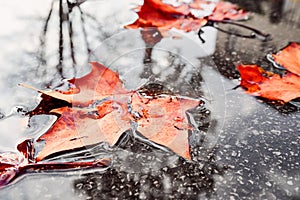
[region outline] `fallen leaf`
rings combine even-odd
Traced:
[[[92,71],[84,77],[72,80],[74,83],[68,93],[61,91],[39,91],[45,94],[63,100],[73,102],[72,108],[68,107],[63,107],[52,110],[50,113],[59,115],[58,119],[48,131],[37,139],[36,142],[41,143],[43,147],[37,154],[36,160],[40,161],[52,154],[85,146],[102,142],[106,142],[111,146],[115,145],[123,133],[131,128],[131,122],[137,123],[137,131],[150,140],[160,145],[165,146],[179,155],[190,160],[188,137],[188,132],[191,128],[188,124],[186,110],[197,107],[202,100],[170,95],[142,95],[139,90],[129,91],[122,87],[122,83],[119,78],[118,74],[98,63],[92,63]],[[96,90],[95,95],[92,95],[91,87]],[[98,85],[92,84],[92,80],[96,81]],[[97,75],[104,77],[95,77]],[[84,108],[83,105],[89,105]]]
[[[241,82],[240,85],[245,88],[246,88],[249,93],[253,93],[259,91],[260,89],[259,84],[263,83],[267,78],[268,77],[264,76],[265,72],[264,70],[256,65],[241,65],[236,68],[239,70],[241,78]]]
[[[202,26],[206,25],[209,20],[220,21],[227,19],[230,20],[236,20],[247,19],[248,13],[242,10],[239,10],[236,5],[232,4],[228,2],[220,2],[216,3],[211,1],[197,0],[194,1],[189,4],[183,3],[176,7],[170,4],[163,3],[163,0],[145,0],[143,5],[139,8],[138,12],[138,19],[131,24],[126,26],[126,28],[149,28],[156,27],[162,30],[168,30],[172,28],[176,28],[187,32],[192,31],[198,31]]]
[[[188,124],[188,120],[186,115],[186,111],[199,105],[200,101],[198,100],[186,98],[167,95],[160,95],[157,97],[145,97],[136,93],[132,96],[131,103],[131,113],[138,125],[137,131],[150,140],[156,143],[167,147],[180,156],[189,159],[191,158],[190,155],[188,139],[188,130],[192,130],[192,127]]]
[[[212,14],[207,17],[209,18],[207,19],[216,21],[229,20],[243,20],[248,18],[248,14],[247,12],[243,10],[238,8],[237,5],[227,2],[226,2],[221,1],[217,3],[215,8]]]
[[[176,14],[187,14],[189,13],[189,9],[187,4],[182,4],[178,6],[175,7],[169,4],[166,4],[164,3],[160,0],[147,0],[145,1],[144,2],[144,6],[146,3],[146,5],[155,9],[157,9],[163,12],[163,13]]]
[[[162,95],[155,97],[145,97],[136,92],[132,96],[128,95],[117,100],[110,100],[102,102],[96,106],[96,109],[71,108],[65,107],[54,110],[51,113],[56,113],[61,115],[55,124],[43,135],[37,139],[37,142],[45,143],[42,149],[37,156],[37,161],[40,161],[52,154],[58,152],[77,148],[102,142],[106,142],[111,146],[115,145],[123,133],[131,128],[131,121],[137,122],[137,131],[150,140],[156,143],[167,147],[180,156],[190,159],[188,137],[188,131],[193,128],[189,126],[185,111],[198,106],[200,102],[199,100],[166,95]],[[132,102],[128,105],[128,101]]]
[[[122,87],[123,84],[119,78],[118,73],[112,71],[107,68],[99,63],[95,62],[91,62],[92,69],[91,72],[81,78],[73,79],[68,80],[70,87],[67,91],[61,91],[57,90],[53,91],[46,91],[40,90],[24,84],[19,85],[30,88],[35,90],[46,95],[71,103],[75,106],[86,106],[93,103],[95,99],[98,100],[113,95],[114,93],[119,94],[124,94],[129,92]]]
[[[130,129],[137,132],[150,141],[168,148],[178,155],[191,160],[189,145],[189,131],[194,128],[189,125],[186,113],[188,110],[197,107],[202,100],[185,97],[162,94],[154,94],[154,90],[149,93],[143,87],[141,90],[129,91],[124,88],[118,74],[112,71],[99,63],[93,62],[91,72],[81,78],[69,80],[70,88],[66,91],[43,91],[35,89],[43,94],[45,102],[38,105],[39,109],[29,113],[32,115],[41,114],[54,114],[58,117],[54,124],[43,134],[39,137],[25,140],[17,146],[18,153],[4,153],[0,154],[0,187],[5,186],[21,174],[32,171],[50,170],[83,169],[93,167],[107,167],[109,164],[109,158],[96,159],[88,162],[75,160],[72,162],[60,161],[49,161],[49,156],[66,151],[73,150],[102,142],[106,142],[111,146],[115,145],[123,133]],[[49,112],[47,101],[51,108],[56,108]],[[46,111],[43,113],[43,106],[46,106]],[[58,102],[56,106],[54,102]]]
[[[280,100],[284,102],[288,102],[296,98],[300,97],[300,78],[297,74],[289,73],[282,77],[280,75],[265,71],[261,68],[256,65],[239,65],[238,69],[241,75],[242,80],[240,85],[247,90],[248,93],[256,96],[260,96],[272,100]],[[269,74],[268,76],[264,76],[265,74]]]
[[[299,43],[292,42],[276,54],[273,54],[274,61],[278,64],[284,67],[288,72],[288,73],[282,76],[264,70],[256,65],[241,65],[237,67],[241,75],[241,81],[240,85],[247,90],[248,93],[256,96],[260,96],[272,100],[280,100],[284,102],[288,102],[292,100],[300,97],[300,47]]]
[[[121,135],[130,128],[130,120],[127,111],[120,107],[127,104],[126,103],[122,104],[112,101],[106,101],[98,105],[96,109],[83,109],[74,107],[72,108],[65,107],[53,110],[52,112],[61,115],[55,123],[47,132],[37,139],[37,142],[45,143],[42,149],[38,154],[36,159],[39,161],[52,154],[62,151],[83,147],[88,145],[95,144],[102,142],[106,142],[112,146],[116,143]]]
[[[276,54],[273,54],[273,59],[274,57],[275,62],[282,66],[289,71],[300,76],[300,44],[295,42],[293,42],[291,43]]]
[[[275,75],[271,77],[262,84],[260,84],[260,90],[257,94],[265,98],[273,100],[281,100],[285,102],[288,102],[299,97],[300,97],[300,77],[294,74],[290,73],[282,77],[278,76],[280,75]]]

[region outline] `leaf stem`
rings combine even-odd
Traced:
[[[271,38],[270,34],[264,33],[252,27],[229,20],[209,20],[205,26],[210,26],[215,28],[220,31],[228,34],[237,36],[238,37],[254,39],[256,38],[266,41],[270,40]],[[248,30],[252,31],[252,33],[248,35],[241,34],[226,30],[223,29],[216,26],[214,25],[217,23],[230,24],[232,25],[241,27]],[[198,36],[202,43],[205,43],[205,41],[201,36],[202,33],[204,33],[203,30],[200,29],[198,32]]]
[[[232,34],[236,34],[236,35],[241,37],[256,38],[261,39],[257,36],[260,36],[262,40],[267,41],[265,40],[270,40],[271,38],[270,34],[265,33],[261,32],[261,31],[249,26],[239,23],[229,20],[225,20],[219,21],[215,20],[211,20],[207,23],[209,24],[211,21],[212,25],[212,26],[216,23],[230,24],[232,25],[241,27],[247,29],[254,32],[249,35],[245,35],[233,33],[229,33]],[[222,29],[218,28],[216,29],[220,30]]]

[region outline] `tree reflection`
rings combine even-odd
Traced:
[[[53,80],[49,84],[49,86],[55,86],[53,81],[58,78],[63,79],[76,77],[77,71],[77,65],[84,65],[93,58],[93,53],[91,49],[90,39],[90,35],[88,35],[88,29],[93,30],[99,34],[98,38],[93,38],[94,42],[98,41],[99,42],[104,38],[108,37],[103,28],[103,24],[98,23],[98,19],[91,14],[86,12],[82,8],[82,4],[86,2],[86,0],[78,0],[74,1],[68,0],[52,0],[48,14],[44,21],[43,27],[40,36],[40,43],[37,54],[38,64],[36,74],[42,76],[54,74]]]

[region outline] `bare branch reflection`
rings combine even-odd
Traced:
[[[89,12],[87,12],[81,7],[87,0],[78,0],[74,1],[68,0],[53,0],[51,3],[50,8],[44,22],[40,37],[40,43],[36,53],[36,58],[38,59],[36,75],[40,77],[47,77],[51,80],[47,85],[50,87],[56,86],[60,84],[61,79],[72,78],[77,76],[78,70],[76,66],[81,65],[86,65],[87,62],[94,58],[91,45],[91,41],[97,44],[110,36],[109,31],[105,29],[104,24],[99,22],[98,18]],[[110,21],[116,21],[113,11],[109,20]],[[93,35],[87,33],[91,31],[98,34]]]

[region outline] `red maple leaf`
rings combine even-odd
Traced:
[[[237,67],[240,73],[241,78],[241,82],[240,85],[245,88],[246,88],[249,93],[253,93],[259,91],[260,89],[259,84],[263,83],[266,79],[267,81],[266,73],[264,70],[256,65],[241,65]]]
[[[238,6],[229,2],[225,2],[221,1],[217,3],[215,8],[211,15],[208,16],[208,19],[211,20],[217,21],[228,20],[240,20],[247,19],[248,17],[248,12],[238,8]]]
[[[71,85],[67,91],[54,90],[56,91],[41,91],[30,86],[23,84],[19,85],[30,88],[38,91],[46,95],[72,103],[75,106],[85,106],[91,104],[94,100],[98,100],[110,96],[115,93],[121,94],[129,92],[122,87],[123,84],[119,78],[118,74],[110,70],[104,66],[96,62],[91,62],[92,68],[93,73],[89,73],[81,78],[75,79],[71,79],[67,81]]]
[[[27,171],[41,170],[78,169],[93,167],[105,167],[109,164],[107,159],[96,159],[93,161],[56,162],[47,160],[46,158],[56,153],[61,153],[65,151],[105,142],[112,146],[116,144],[122,134],[126,131],[132,128],[132,123],[136,123],[135,130],[148,139],[159,145],[165,146],[180,156],[190,160],[190,152],[188,140],[188,131],[192,129],[187,120],[186,111],[199,105],[201,100],[184,97],[160,94],[154,95],[145,94],[143,90],[129,91],[122,87],[122,83],[117,73],[96,62],[91,62],[92,68],[91,72],[81,78],[69,80],[70,88],[66,91],[46,91],[36,90],[47,96],[57,99],[72,103],[72,107],[57,105],[58,107],[52,110],[47,114],[53,114],[58,115],[58,118],[49,130],[36,139],[27,139],[18,145],[18,153],[6,153],[0,154],[0,188],[10,182],[17,176]],[[45,98],[45,101],[51,101],[51,98]],[[38,144],[39,148],[34,147]]]
[[[137,131],[150,140],[156,143],[167,147],[179,155],[186,158],[190,159],[188,140],[188,130],[192,128],[189,126],[185,112],[189,109],[199,106],[200,100],[168,95],[148,96],[142,95],[138,90],[134,91],[130,91],[118,86],[121,82],[116,74],[104,66],[97,63],[91,63],[93,67],[91,72],[78,80],[81,82],[74,81],[75,86],[79,85],[89,91],[93,88],[95,89],[95,96],[82,90],[78,91],[76,87],[70,89],[66,92],[59,91],[41,92],[56,98],[77,103],[71,108],[65,107],[52,110],[52,112],[60,115],[55,124],[43,135],[36,142],[45,142],[43,149],[37,154],[37,160],[39,161],[52,154],[61,151],[68,150],[84,146],[101,142],[106,142],[112,146],[117,142],[122,133],[131,128],[130,122],[137,122]],[[95,74],[100,74],[99,71],[105,71],[94,85],[86,81],[86,85],[80,83],[88,77],[95,77]],[[82,107],[82,105],[87,103],[87,95],[91,98],[88,102],[100,101],[99,103],[89,104],[95,107]],[[116,77],[111,84],[107,84],[112,74]],[[100,92],[105,84],[105,92]]]
[[[287,69],[289,71],[295,74],[300,75],[300,44],[295,42],[293,42],[291,43],[276,54],[273,54],[273,59],[274,57],[275,62],[281,65]]]
[[[127,115],[123,116],[119,112],[116,103],[117,102],[107,101],[98,106],[94,109],[82,109],[74,107],[72,108],[64,107],[53,110],[52,112],[61,115],[56,122],[47,132],[37,139],[37,142],[46,143],[38,154],[36,159],[39,161],[52,154],[55,153],[66,150],[74,149],[101,142],[107,142],[112,146],[117,142],[122,133],[129,129],[130,129],[130,120]]]
[[[284,102],[288,102],[296,98],[300,98],[300,45],[297,43],[291,43],[281,51],[273,56],[275,61],[279,64],[283,66],[289,71],[286,75],[282,76],[268,72],[256,65],[241,65],[237,67],[241,75],[241,81],[240,85],[247,90],[248,93],[256,96],[260,96],[272,100],[280,100]]]
[[[189,4],[183,3],[179,6],[176,7],[172,5],[164,3],[162,0],[145,0],[143,5],[138,9],[138,18],[135,22],[125,27],[130,28],[147,28],[156,27],[160,29],[168,30],[172,28],[176,28],[188,32],[194,30],[199,30],[203,26],[210,20],[216,21],[229,20],[239,20],[247,18],[248,13],[244,11],[237,8],[237,6],[228,2],[221,2],[215,3],[210,1],[200,0],[196,0]]]

